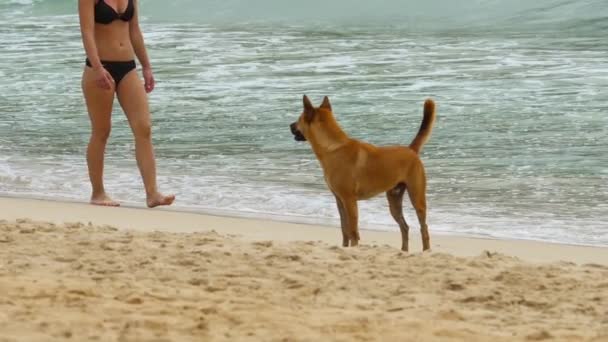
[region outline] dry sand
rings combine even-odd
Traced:
[[[432,252],[405,254],[395,248],[399,242],[399,234],[363,232],[363,246],[349,249],[338,247],[339,230],[335,228],[309,227],[279,222],[228,218],[149,210],[96,208],[84,205],[13,199],[0,199],[0,256],[0,341],[417,341],[516,341],[521,340],[608,341],[608,249],[524,242],[436,237]],[[508,246],[519,258],[494,252]],[[15,215],[46,221],[16,220]],[[115,220],[117,228],[102,225]],[[85,221],[60,225],[61,221]],[[419,251],[419,243],[411,247]]]

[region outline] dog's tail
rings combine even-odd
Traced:
[[[424,111],[422,123],[416,136],[412,141],[409,146],[413,150],[419,154],[423,146],[429,138],[431,134],[433,125],[435,120],[435,102],[431,99],[427,99],[424,104]]]

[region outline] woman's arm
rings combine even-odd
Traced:
[[[152,92],[155,86],[155,81],[152,72],[151,66],[145,45],[143,36],[139,24],[139,6],[137,0],[134,0],[135,11],[134,15],[129,24],[130,39],[136,55],[142,66],[145,90],[148,93]]]
[[[102,65],[99,57],[95,39],[95,23],[94,14],[95,0],[79,0],[78,7],[81,31],[84,48],[88,59],[95,74],[95,79],[97,84],[100,88],[110,90],[114,82],[112,78]]]
[[[99,57],[95,39],[95,34],[94,27],[95,23],[94,18],[94,12],[95,0],[78,0],[78,7],[80,22],[81,33],[84,47],[86,54],[91,64],[93,69],[98,70],[103,68]]]
[[[134,15],[132,19],[129,23],[130,39],[136,55],[138,59],[141,64],[143,69],[150,69],[151,67],[144,42],[143,35],[140,28],[138,19],[139,9],[138,1],[134,0],[135,11]]]

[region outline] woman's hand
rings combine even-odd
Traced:
[[[152,69],[148,67],[147,68],[143,68],[143,72],[144,84],[146,93],[150,93],[154,90],[155,84],[154,75],[153,77]]]
[[[112,90],[114,86],[114,81],[112,77],[109,73],[105,68],[102,67],[98,69],[94,69],[95,75],[95,81],[98,87],[108,90]]]

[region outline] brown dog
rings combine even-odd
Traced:
[[[402,235],[402,251],[408,251],[408,234],[409,228],[402,214],[402,201],[406,188],[412,204],[416,211],[421,228],[423,250],[430,249],[430,241],[426,219],[426,178],[423,164],[419,157],[420,150],[429,137],[435,120],[435,104],[431,99],[425,100],[423,120],[417,135],[409,146],[395,146],[379,147],[349,138],[335,120],[328,97],[325,97],[320,107],[315,108],[305,94],[303,99],[304,109],[297,122],[292,123],[290,127],[296,141],[309,141],[314,152],[322,167],[326,183],[335,197],[340,215],[344,247],[357,245],[360,239],[358,229],[358,212],[357,201],[371,198],[385,191],[389,204],[391,215],[399,225]]]

